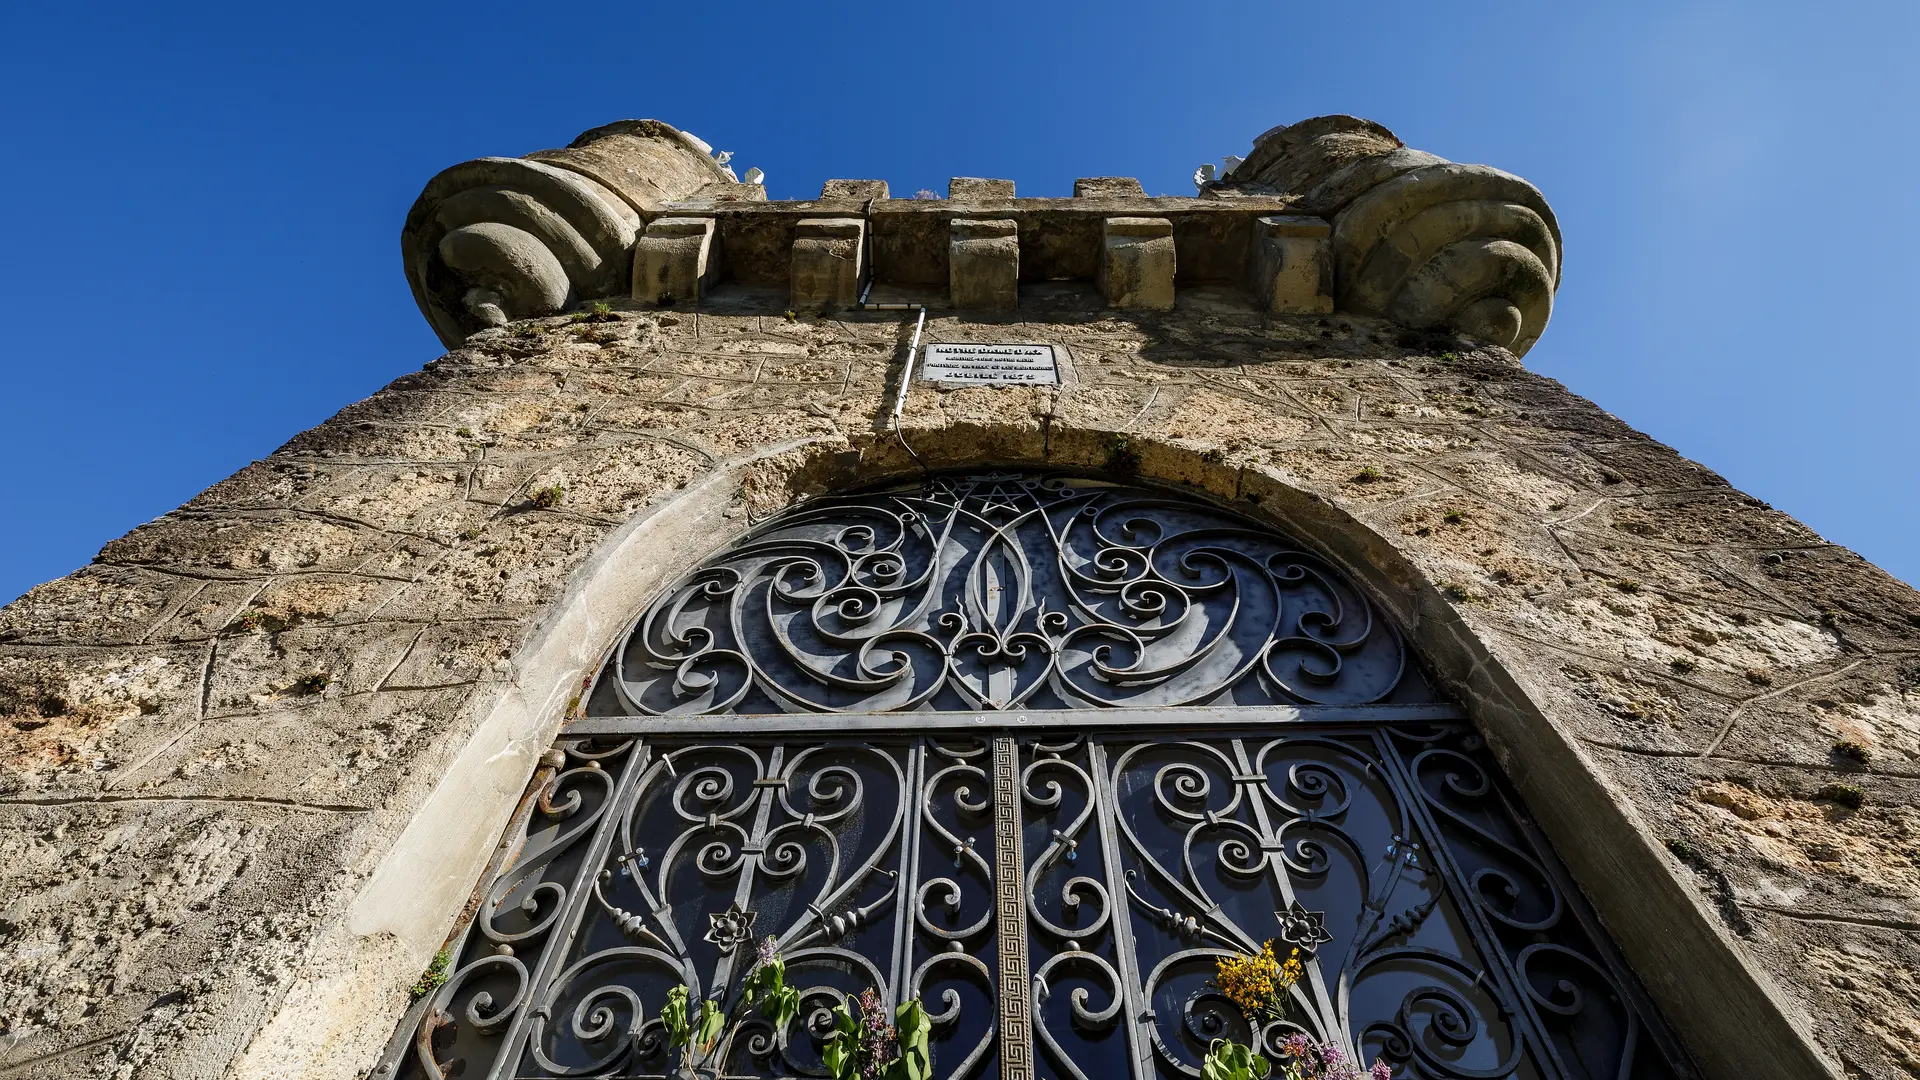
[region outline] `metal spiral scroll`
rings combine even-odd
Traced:
[[[914,488],[819,500],[776,520],[709,561],[661,597],[640,617],[600,681],[591,706],[598,715],[636,715],[759,712],[1135,707],[1205,704],[1353,704],[1384,700],[1400,685],[1405,664],[1401,639],[1343,574],[1284,539],[1227,511],[1142,490],[1059,476],[989,474],[940,477]]]
[[[1113,790],[1120,793],[1115,822],[1130,869],[1129,894],[1136,916],[1165,927],[1176,940],[1144,974],[1140,993],[1156,1015],[1147,1035],[1166,1075],[1199,1076],[1200,1057],[1213,1037],[1232,1038],[1270,1055],[1295,1031],[1340,1046],[1351,1060],[1384,1060],[1409,1076],[1467,1078],[1509,1076],[1527,1056],[1530,1043],[1513,1006],[1485,974],[1491,962],[1470,937],[1459,935],[1426,840],[1371,736],[1302,734],[1263,740],[1155,742],[1114,749]],[[1257,952],[1266,939],[1301,949],[1307,972],[1292,988],[1285,1014],[1253,1021],[1209,981],[1220,957]]]

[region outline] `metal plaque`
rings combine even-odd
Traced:
[[[1060,382],[1054,347],[1036,344],[959,344],[929,344],[925,347],[920,375],[923,380],[974,385],[1054,385]]]

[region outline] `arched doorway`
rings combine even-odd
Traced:
[[[1063,475],[972,472],[813,501],[757,528],[656,598],[612,651],[541,772],[438,985],[427,986],[389,1073],[435,1077],[463,1061],[466,1076],[673,1076],[680,1065],[661,1014],[675,988],[732,1005],[767,956],[778,955],[798,996],[789,1021],[744,1006],[704,1064],[721,1076],[828,1076],[833,1009],[869,989],[885,1015],[910,998],[924,1005],[932,1077],[1191,1078],[1216,1038],[1272,1054],[1296,1033],[1404,1077],[1670,1077],[1689,1071],[1558,864],[1507,790],[1464,713],[1433,690],[1396,629],[1343,573],[1264,526],[1188,496]],[[1299,962],[1255,1004],[1231,972],[1271,947],[1275,966]]]

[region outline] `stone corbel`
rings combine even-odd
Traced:
[[[791,305],[798,310],[824,310],[851,307],[858,299],[858,290],[864,269],[865,222],[857,217],[805,218],[797,223],[790,264]]]
[[[950,222],[949,259],[950,296],[955,307],[964,310],[1010,310],[1018,307],[1019,245],[1016,222],[1012,219],[956,219]]]
[[[1176,258],[1171,221],[1162,217],[1111,217],[1104,220],[1102,249],[1098,271],[1099,284],[1109,307],[1168,311],[1173,307]]]
[[[657,304],[697,298],[707,292],[719,278],[721,269],[720,250],[715,243],[716,223],[712,217],[670,216],[654,220],[636,243],[633,262],[632,297],[638,301]]]
[[[1300,215],[1276,215],[1257,219],[1249,257],[1250,287],[1258,305],[1273,314],[1324,314],[1334,311],[1331,225],[1322,218]]]

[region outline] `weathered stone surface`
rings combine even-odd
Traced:
[[[824,183],[820,198],[824,200],[847,199],[886,199],[890,195],[887,183],[881,180],[830,179]]]
[[[1143,187],[1135,177],[1094,177],[1076,179],[1073,190],[1073,197],[1091,199],[1141,197],[1145,195]]]
[[[1015,198],[1015,183],[1011,180],[964,177],[954,177],[950,179],[948,198],[955,201],[976,202],[1007,200]]]
[[[1019,245],[1016,223],[1009,219],[953,219],[949,245],[950,296],[954,306],[963,310],[1008,310],[1018,307]]]

